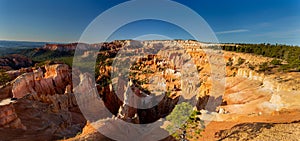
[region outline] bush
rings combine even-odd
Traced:
[[[255,68],[256,67],[251,64],[248,64],[249,69],[254,70]]]
[[[169,131],[169,133],[173,133],[177,128],[181,128],[184,124],[189,118],[193,111],[193,106],[188,103],[184,102],[180,103],[181,104],[176,105],[171,114],[166,117],[167,120],[171,122],[171,123],[172,124],[167,127],[167,131]]]
[[[246,60],[240,57],[238,59],[238,65],[237,63],[238,66],[243,64],[245,61]]]
[[[155,73],[151,70],[150,70],[146,69],[148,70],[144,70],[143,69],[142,74],[151,74]]]
[[[282,61],[277,59],[273,59],[270,63],[273,65],[281,65]]]
[[[267,66],[270,64],[267,62],[265,62],[259,65],[259,71],[266,71],[270,68]]]
[[[0,72],[0,85],[4,85],[5,84],[11,80],[9,76],[5,71],[1,69]]]
[[[171,91],[167,91],[166,94],[167,98],[168,97],[171,95]]]
[[[108,76],[102,76],[101,78],[97,80],[97,84],[98,84],[102,87],[106,86],[112,83],[112,81],[110,77]]]
[[[233,64],[233,59],[231,58],[229,58],[228,63],[227,61],[226,66],[232,66]]]

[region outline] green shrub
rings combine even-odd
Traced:
[[[233,64],[233,59],[231,58],[229,58],[228,63],[227,61],[226,66],[232,66]]]
[[[273,59],[270,63],[273,65],[281,65],[282,61],[277,59]]]
[[[171,95],[171,91],[167,91],[166,93],[166,97],[167,95],[168,97]]]
[[[150,74],[155,73],[151,70],[150,70],[146,69],[148,70],[144,70],[143,69],[142,74]]]
[[[173,133],[177,128],[181,128],[188,119],[191,114],[193,110],[193,106],[186,102],[179,103],[181,104],[176,105],[171,114],[166,117],[167,120],[171,122],[171,125],[168,126],[166,130],[170,132],[168,133]]]
[[[269,63],[267,62],[263,62],[263,63],[259,65],[259,71],[265,71],[269,70]]]
[[[246,60],[240,57],[238,59],[238,65],[237,63],[238,66],[243,64],[245,61]]]
[[[102,76],[102,79],[101,77],[98,81],[97,79],[97,84],[98,84],[102,87],[106,86],[112,83],[112,81],[110,77],[108,76]]]
[[[5,84],[11,80],[9,76],[5,71],[1,69],[0,72],[0,85],[4,85]]]
[[[248,64],[249,69],[254,70],[255,68],[256,67],[251,64]]]

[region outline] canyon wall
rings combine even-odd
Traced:
[[[32,115],[21,112],[23,111],[43,109],[43,107],[49,110],[48,114],[53,113],[52,114],[66,118],[64,121],[67,127],[71,126],[73,120],[71,115],[75,112],[75,113],[79,112],[77,116],[81,117],[80,116],[81,114],[78,110],[77,103],[74,95],[72,92],[71,78],[71,74],[69,66],[62,64],[57,64],[53,65],[49,65],[44,67],[45,73],[40,68],[31,72],[25,73],[21,75],[11,82],[6,85],[2,86],[1,92],[0,115],[0,126],[4,128],[17,128],[26,129],[27,126],[31,130],[36,130],[37,127],[31,127],[33,126],[27,123],[26,119],[36,115],[40,113],[42,117],[48,118],[52,118],[54,117],[49,117],[40,112]],[[27,109],[22,109],[28,105],[27,104],[31,105],[32,104],[37,106]],[[74,112],[70,111],[70,109],[76,110]],[[17,105],[17,110],[15,110],[15,105]],[[22,115],[19,120],[18,115]],[[26,123],[26,128],[22,123]],[[13,101],[9,101],[12,97]],[[48,105],[47,108],[43,106]],[[80,120],[81,123],[85,121]]]
[[[12,92],[14,98],[21,98],[29,94],[35,93],[38,95],[48,95],[59,94],[63,94],[65,91],[66,86],[71,84],[71,75],[70,70],[68,65],[62,64],[57,64],[55,65],[45,66],[45,71],[46,69],[45,75],[41,69],[35,70],[34,72],[28,73],[23,74],[15,79],[13,83]]]

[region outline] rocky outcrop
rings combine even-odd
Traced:
[[[58,112],[62,110],[64,111],[68,111],[69,108],[76,107],[77,105],[75,97],[73,93],[58,94],[46,95],[37,95],[37,93],[32,93],[29,97],[29,99],[37,101],[47,102],[47,103],[51,104],[51,110],[54,112]]]
[[[7,71],[11,70],[15,70],[23,68],[26,68],[32,66],[33,64],[32,60],[28,58],[25,56],[17,54],[12,54],[14,55],[9,55],[4,57],[0,57],[0,69],[6,70]]]
[[[107,85],[107,86],[100,88],[102,87],[98,87],[98,91],[103,100],[105,105],[109,110],[109,111],[115,115],[117,115],[119,111],[120,106],[123,104],[123,103],[113,91],[112,86],[113,85]]]
[[[67,85],[71,84],[71,74],[68,66],[64,64],[54,64],[56,65],[45,66],[46,73],[44,74],[42,70],[41,69],[35,70],[35,71],[31,73],[27,73],[23,74],[14,80],[13,86],[12,89],[13,97],[16,98],[21,98],[29,94],[35,93],[40,96],[43,95],[63,94]]]
[[[11,98],[12,96],[12,84],[11,83],[7,83],[7,84],[0,86],[0,101],[4,99]]]
[[[77,106],[66,105],[71,101],[63,98],[70,95],[66,95],[61,99],[54,103],[47,103],[34,99],[31,95],[18,100],[13,105],[15,108],[15,112],[18,116],[24,126],[26,126],[27,130],[22,132],[18,131],[19,132],[13,134],[12,132],[10,136],[7,136],[0,134],[1,139],[6,140],[15,140],[20,139],[29,140],[33,138],[37,140],[55,140],[62,139],[65,137],[71,137],[76,135],[82,129],[86,122]],[[0,130],[1,133],[3,130],[14,131],[13,128],[5,128],[7,129]],[[60,96],[56,95],[54,96],[58,98]]]
[[[25,73],[33,72],[33,70],[30,66],[29,68],[22,68],[17,70],[13,70],[7,71],[6,72],[10,78],[12,80]]]
[[[150,123],[156,121],[161,118],[163,118],[170,114],[176,105],[179,100],[179,96],[174,97],[170,97],[165,95],[161,98],[154,97],[148,101],[155,100],[153,101],[160,100],[157,105],[147,109],[141,109],[137,108],[138,105],[143,103],[136,98],[140,97],[144,97],[141,91],[133,85],[131,85],[127,82],[121,79],[118,79],[117,89],[113,89],[113,86],[110,84],[104,87],[98,87],[99,96],[102,100],[104,105],[98,104],[100,107],[96,106],[92,106],[90,110],[92,111],[95,110],[101,111],[101,109],[107,109],[114,115],[120,119],[132,123]],[[81,81],[79,85],[75,87],[76,91],[74,92],[80,92],[77,99],[81,101],[81,95],[87,95],[84,99],[89,99],[88,97],[92,98],[93,91],[91,90],[92,84],[88,74],[81,74]],[[84,102],[82,106],[87,108],[87,104],[89,105],[98,99],[95,96],[95,99]],[[94,109],[94,107],[102,108],[100,109]],[[133,93],[129,92],[131,88]],[[108,116],[103,116],[106,118]]]
[[[27,129],[26,131],[22,131],[22,134],[17,136],[5,136],[4,134],[0,134],[1,139],[8,140],[23,139],[27,140],[33,137],[32,134],[36,135],[38,140],[51,140],[60,139],[64,137],[68,137],[75,136],[82,129],[86,122],[78,107],[74,94],[72,93],[71,74],[69,67],[64,64],[56,64],[52,65],[46,65],[44,68],[35,70],[32,72],[25,73],[6,85],[0,90],[6,93],[6,96],[2,95],[5,99],[0,102],[0,132],[4,130],[14,131],[16,129]],[[12,97],[13,104],[10,102]],[[4,102],[8,101],[8,103]]]
[[[13,97],[12,90],[12,88],[14,84],[13,82],[8,82],[5,84],[0,86],[0,101],[4,99],[11,98]],[[32,70],[31,68],[21,68],[23,69],[15,70],[8,71],[7,70],[6,75],[7,73],[10,78],[9,79],[13,80],[19,76],[25,73],[29,73],[33,71]]]
[[[297,83],[300,79],[300,74],[298,73],[289,73],[269,74],[265,74],[261,72],[260,73],[254,70],[250,70],[249,68],[238,68],[237,71],[236,76],[239,77],[243,77],[252,80],[257,80],[262,82],[263,86],[264,86],[273,91],[294,91],[300,89],[300,86],[298,85],[292,85]]]
[[[237,72],[236,76],[244,77],[249,79],[251,80],[255,80],[262,81],[263,83],[265,76],[263,73],[258,73],[257,71],[248,69],[249,68],[239,68]]]
[[[0,128],[8,128],[23,129],[25,130],[26,128],[21,122],[17,115],[15,111],[15,109],[12,103],[11,103],[4,105],[0,105]]]
[[[48,50],[57,51],[64,52],[75,51],[75,50],[77,47],[84,50],[87,50],[89,46],[88,44],[80,43],[72,43],[68,44],[47,44],[42,48]]]

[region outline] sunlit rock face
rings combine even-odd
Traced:
[[[225,91],[223,99],[224,104],[220,106],[222,113],[243,114],[269,114],[280,111],[290,109],[295,109],[300,106],[299,103],[292,101],[296,99],[299,100],[299,86],[300,74],[295,72],[285,73],[276,72],[271,73],[261,72],[247,66],[250,64],[254,66],[258,65],[264,62],[272,61],[272,58],[267,58],[259,56],[252,55],[239,53],[225,52],[225,58],[227,58],[227,63],[230,57],[233,61],[233,65],[226,67],[226,76]],[[210,95],[211,85],[210,87],[211,81],[206,81],[201,87],[201,95]],[[242,58],[246,61],[242,64],[238,65],[238,58]]]
[[[13,97],[16,98],[21,98],[27,95],[32,93],[36,93],[38,95],[48,95],[59,94],[63,94],[67,85],[71,84],[71,74],[68,66],[64,64],[55,64],[57,65],[46,66],[45,68],[46,72],[45,75],[41,69],[40,69],[33,71],[35,72],[27,73],[23,74],[14,80],[13,86],[12,89]]]

